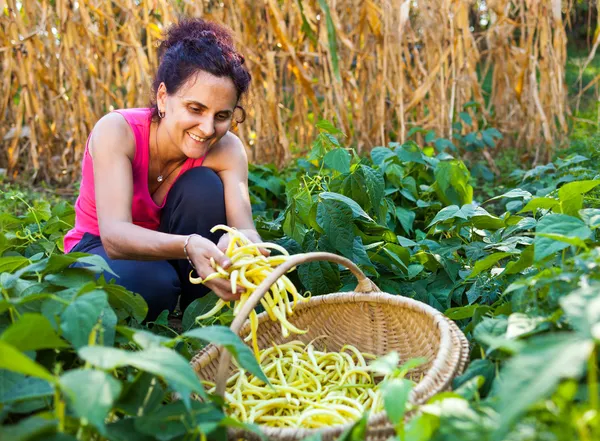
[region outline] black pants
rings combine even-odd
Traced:
[[[182,312],[195,299],[208,293],[209,289],[202,285],[194,285],[189,282],[190,264],[186,259],[169,261],[115,260],[109,258],[98,236],[87,233],[72,250],[99,255],[105,259],[110,267],[119,277],[115,281],[129,290],[140,294],[148,304],[147,322],[153,320],[165,309],[173,311],[180,295],[180,308]],[[212,234],[209,229],[218,224],[226,224],[226,217],[223,185],[217,174],[211,169],[204,167],[196,167],[186,172],[178,179],[170,190],[161,217],[160,232],[184,235],[196,233],[216,243],[222,234],[222,230]],[[106,280],[114,278],[110,273],[104,273]]]

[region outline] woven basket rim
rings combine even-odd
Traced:
[[[409,397],[409,401],[414,404],[420,404],[428,399],[437,377],[444,376],[442,370],[453,362],[452,330],[447,318],[439,311],[429,305],[417,300],[384,292],[375,292],[367,293],[350,291],[332,293],[313,297],[296,305],[294,312],[317,307],[321,304],[368,303],[381,303],[416,311],[432,318],[434,325],[440,330],[439,349],[430,367],[424,377],[412,390]],[[300,428],[286,427],[280,428],[259,424],[260,429],[265,435],[281,438],[295,438],[308,436],[318,432],[324,435],[331,433],[338,433],[352,426],[356,422],[351,422],[322,428]],[[220,355],[216,345],[209,344],[195,355],[190,362],[196,373]],[[371,415],[367,421],[367,426],[380,424],[387,420],[387,414],[384,410]],[[250,327],[250,321],[246,320],[240,330],[240,334],[246,334]],[[267,312],[263,312],[258,315],[259,323],[269,319]],[[452,380],[453,374],[446,374],[448,382]],[[463,334],[461,338],[461,346],[465,346]],[[457,371],[457,366],[453,366],[452,372]],[[454,357],[459,363],[461,357]]]

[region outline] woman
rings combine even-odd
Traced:
[[[193,267],[202,278],[213,272],[210,257],[226,269],[231,263],[223,252],[229,242],[228,234],[220,238],[209,230],[216,224],[226,224],[243,231],[251,241],[261,242],[253,223],[247,185],[248,165],[245,149],[238,137],[229,131],[234,120],[243,121],[245,113],[238,103],[250,84],[250,75],[244,66],[244,58],[235,51],[230,34],[222,26],[197,19],[186,19],[171,28],[159,49],[160,65],[153,85],[155,98],[151,108],[117,110],[106,115],[98,121],[89,137],[84,155],[80,193],[75,206],[76,216],[75,227],[64,237],[65,252],[79,251],[101,255],[118,276],[117,283],[143,296],[150,307],[146,320],[153,320],[165,309],[172,311],[181,294],[180,308],[183,312],[190,302],[212,290],[225,301],[239,298],[239,293],[232,293],[229,283],[222,279],[215,279],[203,285],[191,285],[188,275]]]

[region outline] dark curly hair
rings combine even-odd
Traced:
[[[161,42],[158,49],[160,64],[153,83],[152,115],[155,119],[158,114],[158,107],[154,100],[160,84],[164,82],[169,95],[174,95],[190,77],[199,71],[204,71],[218,77],[229,77],[235,85],[238,100],[248,89],[252,77],[244,65],[245,60],[243,56],[235,50],[232,38],[229,30],[218,24],[197,18],[185,18],[178,23],[170,27],[165,37]],[[245,117],[245,110],[237,105],[243,114],[240,123]]]

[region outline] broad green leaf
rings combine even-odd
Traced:
[[[530,267],[533,263],[534,249],[534,245],[529,245],[522,251],[517,261],[508,262],[505,268],[504,274],[515,274],[523,272],[525,269]]]
[[[435,186],[436,192],[441,201],[446,205],[456,205],[461,206],[471,203],[473,198],[473,188],[469,183],[470,177],[470,173],[462,161],[456,160],[449,161],[441,161],[435,171]]]
[[[350,427],[343,432],[337,439],[337,441],[363,441],[366,439],[365,434],[366,434],[367,424],[369,413],[365,412],[361,418],[357,421]]]
[[[370,154],[373,162],[373,163],[379,166],[381,166],[387,158],[395,156],[393,151],[386,147],[376,147],[371,150]]]
[[[489,202],[503,198],[510,199],[517,198],[526,199],[530,199],[533,195],[528,191],[517,188],[518,189],[513,189],[501,195],[496,196],[489,199],[485,201],[485,203]]]
[[[21,377],[22,379],[14,384],[11,388],[7,389],[0,397],[0,403],[9,403],[19,401],[37,399],[52,396],[54,392],[54,388],[48,381],[34,377]]]
[[[488,256],[483,259],[476,262],[471,272],[467,278],[472,278],[474,277],[483,271],[486,271],[502,259],[511,255],[511,253],[503,252],[495,253]]]
[[[464,306],[451,308],[447,309],[444,313],[447,317],[453,320],[460,320],[473,317],[474,313],[481,306],[477,304],[472,304]]]
[[[106,437],[111,441],[156,441],[156,436],[146,435],[141,433],[136,429],[135,424],[138,418],[124,418],[112,423],[106,425]]]
[[[476,211],[469,203],[461,208],[456,205],[452,205],[441,209],[430,223],[428,226],[428,228],[436,224],[436,223],[443,222],[450,219],[457,218],[465,220],[469,220]]]
[[[583,209],[579,211],[579,215],[590,229],[594,230],[600,227],[600,209],[589,208],[587,209]]]
[[[468,126],[471,126],[473,122],[471,117],[469,113],[465,112],[460,112],[459,115],[460,119],[465,122]]]
[[[460,376],[454,378],[452,385],[454,390],[471,379],[481,375],[485,380],[481,393],[487,395],[496,376],[496,366],[490,359],[478,359],[470,362],[465,372]]]
[[[426,163],[422,152],[420,147],[413,141],[409,141],[398,147],[395,151],[397,157],[404,163],[419,163],[425,165]]]
[[[352,217],[352,211],[347,205],[340,201],[325,199],[320,202],[317,209],[317,222],[322,227],[330,242],[335,248],[338,251],[345,256],[351,257],[352,253],[354,237]]]
[[[560,299],[560,303],[568,319],[570,325],[584,337],[589,339],[598,338],[594,329],[600,322],[600,282],[596,281],[587,282],[583,281],[581,287],[567,296]]]
[[[553,210],[561,204],[558,200],[546,197],[540,197],[532,199],[527,203],[525,207],[520,210],[519,213],[534,212],[538,212],[536,211],[540,209]]]
[[[121,391],[121,383],[116,379],[104,372],[98,370],[84,369],[77,369],[66,372],[59,379],[61,390],[68,396],[70,407],[79,418],[84,418],[97,428],[103,433],[104,421],[113,404],[118,397]]]
[[[330,121],[321,119],[314,125],[318,128],[327,133],[335,135],[343,135],[343,132],[330,122]]]
[[[558,190],[561,212],[568,215],[575,216],[577,215],[579,210],[583,207],[583,195],[591,190],[600,184],[600,180],[586,180],[582,181],[577,181],[565,184]]]
[[[336,292],[340,287],[340,278],[339,271],[336,265],[330,262],[320,261],[301,264],[298,268],[298,276],[303,286],[314,295],[326,294]]]
[[[324,162],[327,167],[337,171],[341,173],[350,173],[351,154],[345,149],[341,148],[337,148],[330,151],[324,157]]]
[[[0,257],[0,273],[11,273],[29,263],[29,259],[25,257],[21,256],[10,256],[6,257]]]
[[[161,381],[151,374],[145,372],[140,375],[136,376],[135,380],[126,384],[122,393],[118,401],[114,406],[130,415],[136,416],[142,414],[147,414],[155,410],[162,405],[162,401],[165,396],[166,391]]]
[[[49,274],[43,279],[53,285],[69,288],[78,288],[90,282],[95,282],[96,278],[94,273],[84,268],[67,268],[56,274]]]
[[[321,192],[318,196],[321,201],[330,200],[339,201],[345,203],[352,210],[353,218],[361,218],[370,222],[374,222],[374,220],[353,200],[345,196],[338,193],[326,192]]]
[[[509,360],[501,372],[498,409],[500,416],[500,428],[496,434],[496,439],[500,440],[514,421],[527,410],[529,406],[551,394],[562,379],[567,378],[579,379],[583,372],[587,360],[594,346],[592,340],[584,340],[574,334],[560,333],[552,334],[533,338],[528,343],[527,347],[516,356]]]
[[[548,320],[546,317],[535,316],[531,316],[523,313],[515,312],[508,317],[506,332],[506,337],[510,339],[521,338],[532,334],[539,330],[540,326],[545,323],[547,324]]]
[[[402,227],[407,234],[411,233],[413,229],[413,225],[416,215],[414,211],[398,206],[397,206],[395,210],[398,219]]]
[[[265,375],[249,347],[242,342],[242,340],[227,327],[214,325],[214,326],[193,329],[182,334],[185,337],[190,337],[197,338],[206,342],[224,346],[233,356],[239,364],[241,368],[253,374],[269,385],[270,384],[268,379]]]
[[[190,407],[186,409],[181,401],[178,401],[162,406],[153,412],[135,419],[135,429],[140,433],[153,436],[160,441],[166,441],[174,439],[178,436],[184,435],[199,426],[201,427],[210,423],[218,423],[224,416],[222,412],[218,411],[216,407],[210,403],[204,403],[196,401],[192,402]],[[216,427],[216,424],[211,424],[211,427]]]
[[[140,323],[146,318],[148,307],[147,303],[141,295],[132,292],[119,285],[111,283],[105,283],[101,288],[107,293],[109,304],[115,309],[119,309],[124,311]]]
[[[392,424],[396,425],[402,422],[409,402],[410,393],[414,386],[414,382],[404,378],[386,380],[381,386],[385,410]]]
[[[587,227],[583,221],[577,218],[563,214],[549,214],[541,218],[536,227],[536,233],[552,234],[556,234],[570,238],[576,238],[585,240],[591,237],[592,231]],[[542,237],[537,234],[534,240],[534,260],[538,262],[551,255],[568,247],[569,243],[564,242],[551,239],[547,237]]]
[[[545,238],[561,242],[587,250],[588,248],[584,240],[577,237],[569,237],[561,234],[553,233],[537,233],[535,237]]]
[[[76,298],[64,311],[61,315],[61,328],[65,336],[73,345],[77,349],[88,344],[90,334],[100,319],[102,321],[103,312],[108,305],[106,292],[100,290],[96,290]]]
[[[362,165],[359,167],[364,176],[366,188],[365,189],[368,194],[369,199],[371,207],[376,209],[381,203],[383,199],[385,186],[384,178],[380,171],[378,171],[370,167]]]
[[[40,314],[34,313],[26,313],[21,316],[18,321],[9,326],[0,336],[0,340],[5,342],[24,352],[34,350],[45,349],[64,348],[69,346],[66,342],[59,337],[50,323],[47,318]]]
[[[0,440],[5,441],[25,441],[50,440],[57,430],[58,420],[45,418],[35,415],[22,420],[17,423],[18,424],[2,426],[0,428]]]
[[[0,369],[5,369],[10,371],[43,379],[53,384],[55,383],[55,379],[50,372],[46,370],[43,366],[32,360],[11,345],[5,342],[0,340]]]
[[[114,348],[95,346],[87,346],[79,349],[78,354],[82,359],[103,370],[113,369],[124,366],[131,366],[164,378],[171,387],[181,394],[181,398],[189,405],[190,392],[196,392],[206,399],[206,394],[198,378],[186,359],[175,351],[164,347],[152,347],[148,349],[136,352],[126,351]]]
[[[186,309],[183,314],[182,323],[183,330],[186,331],[194,327],[196,317],[200,316],[207,312],[214,307],[219,297],[212,292],[209,294],[194,300]]]

